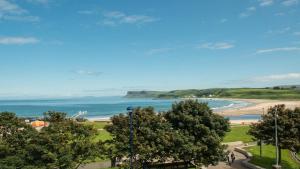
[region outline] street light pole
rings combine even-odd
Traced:
[[[275,138],[276,152],[276,165],[273,166],[274,169],[281,169],[281,166],[279,166],[279,156],[278,141],[278,133],[277,129],[278,131],[277,118],[278,115],[277,108],[275,108]]]
[[[130,144],[130,151],[129,149],[130,155],[130,169],[133,169],[133,118],[132,120],[133,109],[132,107],[128,107],[127,110],[129,115],[130,125],[130,136],[129,140]]]

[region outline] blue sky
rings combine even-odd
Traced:
[[[127,90],[166,90],[196,88],[197,89],[219,87],[261,87],[285,84],[300,84],[300,0],[234,0],[230,1],[208,0],[204,1],[194,0],[185,1],[179,0],[75,0],[0,0],[0,97],[48,97],[120,95],[125,94]]]

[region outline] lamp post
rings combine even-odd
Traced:
[[[261,137],[259,141],[260,151],[260,157],[262,157],[262,141]],[[264,108],[262,108],[262,113],[264,116]],[[262,120],[262,114],[260,117],[260,120]]]
[[[130,128],[130,136],[129,140],[130,144],[130,151],[129,149],[130,157],[130,169],[133,169],[133,163],[132,165],[133,161],[133,121],[132,117],[133,111],[133,107],[127,107],[128,115],[129,113]]]
[[[277,108],[275,108],[275,137],[276,153],[276,163],[277,164],[273,165],[273,169],[281,169],[281,166],[279,164],[279,156],[278,141],[278,133],[277,129],[278,131],[277,118],[278,114],[277,112]]]

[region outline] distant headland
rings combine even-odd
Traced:
[[[225,98],[248,99],[261,99],[284,100],[300,100],[300,85],[283,85],[279,86],[260,88],[222,88],[200,89],[188,89],[184,90],[162,91],[128,91],[125,97],[128,98],[142,98],[165,99],[189,98]]]

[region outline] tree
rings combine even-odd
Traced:
[[[299,126],[300,118],[300,112],[299,108],[294,109],[296,110],[286,109],[284,105],[277,105],[268,109],[268,113],[262,116],[262,120],[257,123],[251,125],[250,127],[249,134],[253,136],[257,139],[261,139],[264,143],[269,144],[275,145],[275,111],[277,111],[278,117],[277,115],[278,137],[279,158],[279,162],[281,162],[281,149],[295,150],[299,151],[300,147],[300,124]]]
[[[23,168],[32,169],[39,168],[43,169],[50,168],[68,169],[73,168],[77,168],[88,160],[98,157],[102,158],[103,142],[95,142],[92,140],[96,134],[96,130],[93,126],[81,124],[67,118],[66,118],[65,113],[53,112],[49,113],[46,119],[51,121],[49,126],[42,128],[40,132],[28,125],[14,114],[5,112],[6,113],[0,113],[0,127],[1,131],[0,140],[0,164],[1,168]]]
[[[215,165],[221,160],[225,159],[225,146],[222,145],[221,142],[226,132],[228,132],[230,127],[228,119],[226,119],[219,115],[213,113],[206,103],[201,103],[196,100],[186,100],[178,103],[173,104],[172,109],[165,114],[165,119],[170,122],[173,128],[179,136],[175,147],[173,147],[173,151],[176,152],[178,160],[189,161],[193,161],[197,165],[203,165],[207,166],[211,164]]]
[[[25,163],[24,159],[26,156],[26,152],[24,148],[27,144],[28,140],[29,140],[34,137],[39,133],[29,125],[26,124],[25,121],[15,116],[15,114],[10,112],[3,112],[1,113],[0,114],[0,164],[1,168],[5,169],[16,168],[26,166],[26,161]]]
[[[134,138],[133,150],[134,162],[135,166],[138,168],[147,163],[157,163],[166,161],[168,159],[173,157],[172,147],[174,146],[173,141],[175,134],[172,129],[170,125],[164,118],[161,113],[156,113],[152,107],[145,108],[138,108],[134,109],[133,114]],[[121,159],[125,157],[129,157],[129,118],[127,115],[121,114],[112,118],[112,125],[107,126],[106,129],[108,131],[112,134],[113,138],[110,142],[112,145],[112,157]]]
[[[141,167],[144,163],[162,162],[173,156],[171,150],[174,145],[172,140],[173,138],[173,134],[172,129],[169,123],[163,118],[162,114],[156,114],[151,106],[146,108],[138,108],[134,109],[133,114],[134,138],[133,154],[135,161],[136,167]],[[121,158],[129,156],[129,116],[122,114],[115,116],[111,118],[113,124],[106,126],[106,130],[112,134],[113,138],[110,142],[112,144],[111,147],[112,158]]]
[[[67,114],[63,112],[49,111],[47,112],[45,112],[44,115],[44,120],[49,122],[52,123],[52,122],[56,123],[60,122],[64,122],[68,119],[66,117],[67,115]]]
[[[97,157],[102,157],[103,146],[102,142],[94,142],[93,139],[98,131],[91,125],[85,125],[81,123],[76,122],[71,119],[66,118],[66,113],[56,112],[48,112],[46,119],[50,120],[50,125],[42,129],[40,134],[42,139],[36,142],[45,141],[47,148],[49,151],[46,156],[51,160],[52,156],[56,157],[55,164],[57,166],[60,168],[77,168],[87,160],[91,160]]]
[[[172,110],[162,113],[156,113],[152,107],[144,108],[138,108],[134,109],[133,114],[134,138],[134,153],[135,165],[141,166],[146,163],[159,163],[167,161],[172,161],[193,162],[198,165],[202,165],[217,164],[217,162],[223,159],[225,155],[224,150],[225,146],[221,145],[222,138],[229,129],[229,125],[228,120],[218,115],[212,113],[211,109],[204,103],[200,103],[197,101],[189,100],[174,104]],[[129,116],[122,114],[112,117],[112,125],[107,126],[106,130],[112,134],[113,138],[111,142],[113,146],[114,157],[122,158],[129,156]]]

